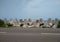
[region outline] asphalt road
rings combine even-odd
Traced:
[[[60,29],[55,29],[49,28],[51,29],[47,28],[2,28],[4,29],[0,28],[0,42],[60,42]]]

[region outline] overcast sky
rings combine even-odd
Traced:
[[[0,18],[5,18],[9,19],[12,18],[16,18],[21,19],[19,18],[25,19],[26,18],[37,19],[41,18],[45,19],[50,18],[60,18],[60,0],[0,0]]]

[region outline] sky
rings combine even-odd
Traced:
[[[7,18],[8,19],[12,18],[15,19],[13,18],[22,19],[29,19],[27,18],[35,19],[44,18],[42,19],[53,18],[51,19],[56,18],[60,18],[60,0],[0,0],[0,18]]]

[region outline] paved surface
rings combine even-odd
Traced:
[[[58,28],[59,29],[47,28],[0,28],[0,32],[9,32],[22,33],[60,33],[60,29]]]
[[[55,29],[49,28],[51,29],[46,28],[42,29],[44,28],[10,28],[6,29],[8,28],[2,28],[4,29],[0,28],[0,42],[60,42],[60,29]]]

